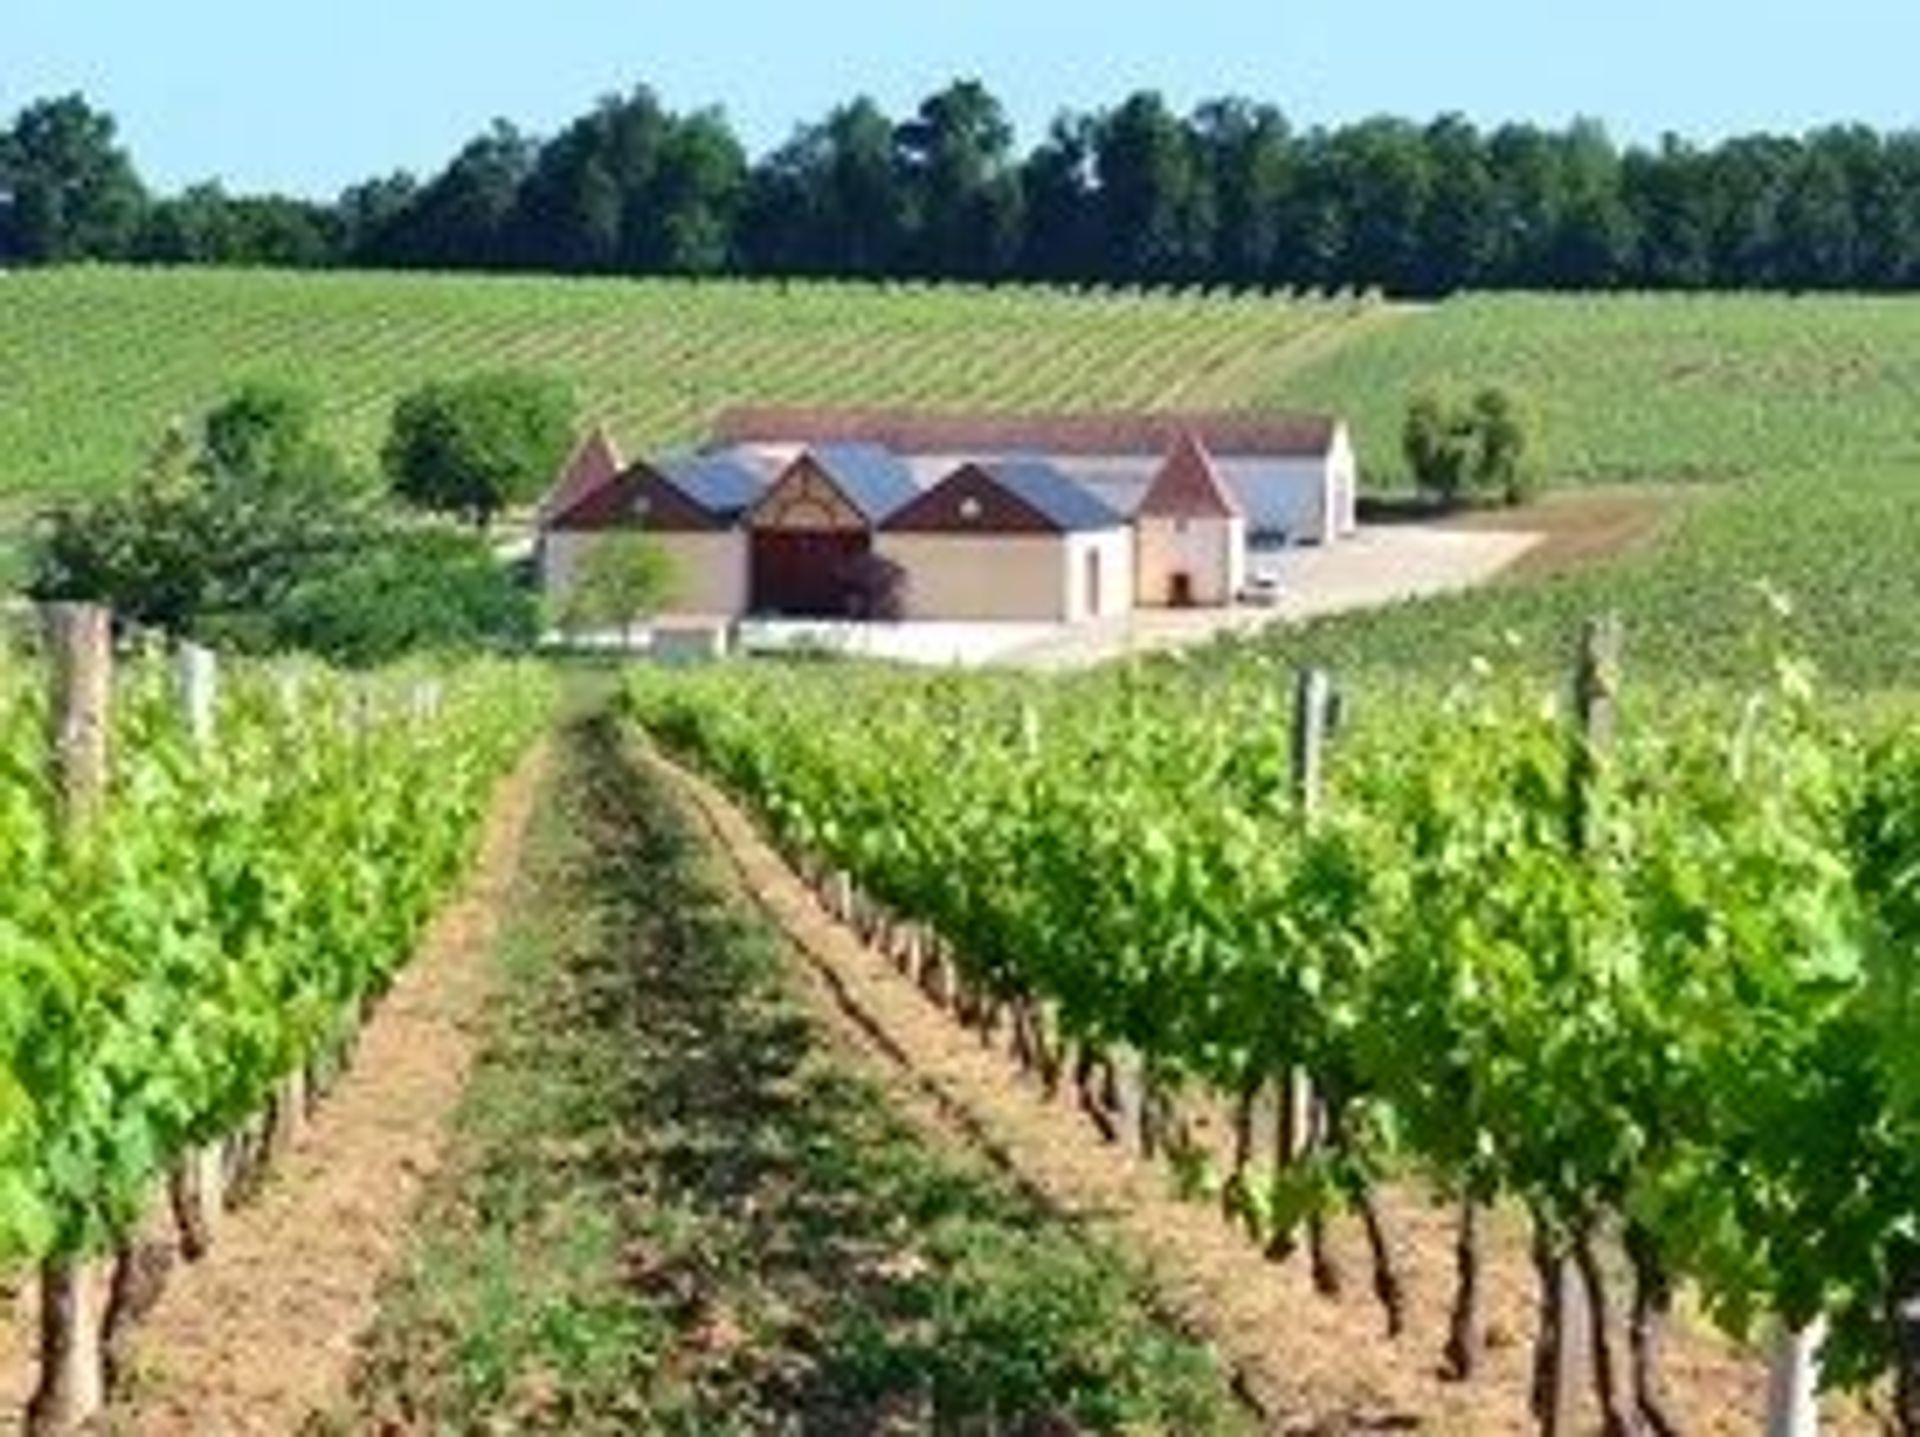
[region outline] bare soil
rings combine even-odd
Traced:
[[[846,1017],[820,999],[837,1024],[816,1022],[805,966],[742,890],[700,819],[635,762],[629,735],[612,719],[593,715],[562,730],[551,784],[529,836],[511,914],[496,947],[485,1042],[454,1120],[450,1153],[419,1208],[411,1247],[390,1275],[346,1405],[312,1423],[317,1432],[811,1433],[822,1434],[1128,1431],[1231,1435],[1242,1430],[1218,1364],[1170,1331],[1142,1274],[992,1169],[979,1149],[940,1127],[931,1141],[870,1077],[871,1045],[841,1041]]]
[[[705,780],[652,753],[647,760],[704,819],[745,889],[779,925],[817,977],[816,1006],[824,1022],[870,1052],[903,1110],[980,1146],[1039,1195],[1145,1261],[1174,1317],[1212,1343],[1237,1374],[1235,1383],[1271,1431],[1329,1433],[1401,1430],[1468,1433],[1533,1432],[1527,1403],[1536,1292],[1523,1229],[1513,1213],[1494,1214],[1484,1285],[1489,1344],[1482,1374],[1468,1384],[1447,1382],[1438,1372],[1452,1272],[1452,1217],[1419,1192],[1405,1188],[1383,1195],[1387,1224],[1409,1288],[1409,1332],[1391,1341],[1367,1289],[1366,1253],[1357,1222],[1335,1223],[1334,1246],[1347,1274],[1347,1294],[1333,1301],[1315,1293],[1304,1256],[1269,1263],[1211,1205],[1180,1199],[1168,1171],[1102,1139],[1069,1100],[1049,1100],[1004,1054],[955,1022],[892,963],[831,916],[740,809]],[[1766,1376],[1763,1362],[1683,1314],[1675,1320],[1666,1369],[1675,1414],[1688,1432],[1751,1432],[1763,1422]],[[1853,1405],[1835,1403],[1825,1415],[1830,1433],[1876,1430]]]
[[[106,1417],[109,1430],[153,1434],[289,1433],[343,1390],[355,1353],[355,1339],[374,1319],[377,1284],[403,1245],[416,1196],[440,1161],[446,1128],[472,1058],[489,969],[486,960],[546,763],[544,747],[524,761],[495,797],[472,872],[362,1031],[353,1067],[331,1090],[299,1142],[279,1161],[253,1201],[226,1215],[213,1250],[199,1262],[177,1266],[157,1304],[134,1333],[129,1379]]]
[[[1525,530],[1541,537],[1501,572],[1501,580],[1536,580],[1560,575],[1648,548],[1664,537],[1694,495],[1680,488],[1647,485],[1622,485],[1553,491],[1522,509],[1475,510],[1443,519],[1442,527],[1470,530]]]

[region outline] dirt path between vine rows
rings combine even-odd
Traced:
[[[274,1168],[254,1201],[226,1215],[212,1253],[197,1263],[176,1265],[157,1305],[134,1332],[129,1380],[106,1417],[109,1430],[143,1434],[288,1434],[341,1395],[356,1354],[356,1340],[375,1318],[378,1281],[402,1252],[416,1197],[440,1160],[446,1131],[478,1042],[477,1027],[490,973],[488,958],[518,864],[526,826],[549,762],[544,742],[504,782],[494,798],[472,869],[454,900],[435,918],[415,955],[362,1031],[353,1067],[332,1089],[300,1141]]]
[[[1368,1291],[1364,1249],[1356,1223],[1336,1223],[1334,1247],[1346,1271],[1347,1294],[1333,1302],[1315,1294],[1304,1258],[1270,1264],[1209,1205],[1177,1197],[1167,1171],[1102,1140],[1069,1101],[1049,1101],[1006,1057],[954,1022],[888,961],[831,916],[739,807],[706,780],[651,749],[646,758],[705,823],[740,881],[806,959],[827,1015],[879,1058],[904,1110],[980,1146],[1052,1204],[1144,1260],[1173,1315],[1216,1347],[1272,1430],[1299,1434],[1410,1430],[1476,1434],[1533,1432],[1527,1406],[1535,1293],[1522,1229],[1508,1214],[1496,1214],[1484,1284],[1489,1347],[1481,1377],[1465,1385],[1442,1381],[1437,1370],[1451,1285],[1452,1217],[1416,1195],[1387,1193],[1382,1200],[1410,1293],[1409,1333],[1390,1341]],[[1751,1432],[1763,1425],[1765,1369],[1715,1336],[1677,1320],[1667,1364],[1674,1411],[1688,1432]],[[1873,1431],[1855,1412],[1835,1410],[1825,1431]]]

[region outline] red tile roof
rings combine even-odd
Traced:
[[[1242,515],[1242,509],[1221,478],[1203,441],[1191,431],[1183,431],[1136,509],[1136,514],[1169,517],[1233,518]]]
[[[543,522],[559,517],[591,494],[611,484],[625,467],[617,448],[603,428],[596,427],[574,450],[538,508]]]
[[[1165,454],[1185,432],[1198,437],[1212,454],[1307,457],[1325,454],[1332,445],[1339,421],[1329,416],[1266,416],[1232,413],[965,414],[881,409],[777,408],[752,407],[728,409],[717,418],[712,439],[719,444],[866,442],[880,444],[901,453],[1028,454],[1047,456],[1101,454]]]

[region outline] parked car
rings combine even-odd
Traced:
[[[1239,602],[1249,606],[1270,607],[1278,604],[1283,596],[1284,590],[1276,571],[1262,569],[1254,571],[1249,574],[1239,594]]]

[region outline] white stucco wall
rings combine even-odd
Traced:
[[[721,531],[654,531],[651,536],[667,554],[673,567],[674,590],[662,612],[673,614],[735,616],[746,612],[748,593],[747,537],[743,530]],[[584,552],[602,532],[549,531],[541,539],[541,581],[544,592],[554,596],[564,592]]]
[[[1336,430],[1328,461],[1328,471],[1333,494],[1333,532],[1340,537],[1349,537],[1357,532],[1357,501],[1358,467],[1357,456],[1347,427],[1342,423]]]
[[[1170,605],[1174,574],[1189,574],[1193,603],[1204,607],[1229,605],[1244,586],[1246,567],[1246,525],[1241,517],[1195,517],[1141,516],[1135,523],[1136,567],[1136,602],[1144,608]]]
[[[906,618],[920,620],[1057,621],[1067,617],[1065,569],[1067,546],[1060,536],[1048,534],[976,534],[882,532],[876,536],[876,552],[901,565],[907,574]]]
[[[1066,616],[1068,623],[1123,615],[1133,610],[1135,597],[1134,540],[1131,528],[1078,532],[1066,536]],[[1091,601],[1088,554],[1098,552],[1100,576],[1097,609]]]

